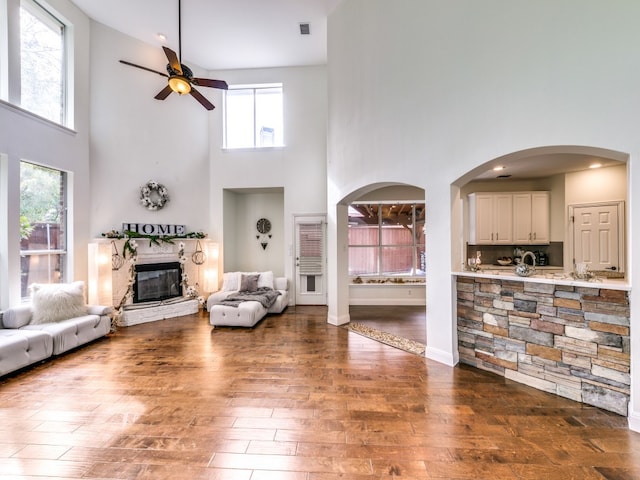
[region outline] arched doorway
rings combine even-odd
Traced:
[[[629,219],[624,207],[630,197],[627,154],[589,147],[560,146],[539,148],[515,153],[486,162],[456,182],[451,190],[458,203],[460,216],[452,225],[452,238],[459,239],[458,257],[453,259],[457,298],[456,321],[459,361],[537,388],[621,414],[626,414],[631,390],[631,309],[628,292],[631,286],[625,252],[631,242],[624,232]],[[580,235],[574,235],[579,209],[584,209],[583,216],[593,223],[618,214],[621,254],[615,270],[592,270],[593,276],[577,276],[578,246],[583,247],[599,241],[610,244],[614,234],[599,227],[597,236],[584,229]],[[501,270],[495,260],[514,253],[519,246],[531,251],[540,249],[548,259],[530,279],[516,276],[511,262]],[[546,234],[541,237],[517,235],[519,215],[526,216],[530,226],[533,214],[544,218]],[[607,383],[608,370],[601,370],[602,357],[609,348],[614,348],[621,359],[615,371],[624,373],[614,387]],[[492,223],[492,233],[498,228],[493,220],[497,211],[503,217],[511,215],[508,241],[503,233],[487,236],[477,234],[480,222]],[[547,201],[544,211],[535,211],[531,203],[517,204],[521,199],[543,194]],[[482,250],[482,266],[480,270],[468,267],[466,260]],[[586,338],[592,340],[592,354],[575,351],[575,345]],[[480,215],[477,201],[479,197],[512,201],[486,203]],[[603,345],[598,332],[609,329],[615,332],[615,337],[608,337],[609,345]],[[604,204],[621,205],[617,212],[589,209]],[[604,264],[588,256],[590,267]],[[578,366],[575,360],[586,360]],[[601,243],[594,250],[604,249]]]
[[[347,242],[348,248],[347,263],[348,277],[349,329],[395,347],[414,353],[423,354],[426,347],[425,243],[425,211],[424,190],[414,186],[402,184],[378,184],[365,187],[344,199],[347,215]]]

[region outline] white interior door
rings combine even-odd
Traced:
[[[326,305],[327,301],[326,268],[326,220],[324,216],[315,216],[313,217],[296,217],[295,224],[296,249],[296,262],[295,266],[296,274],[296,305]]]
[[[616,203],[584,206],[572,206],[573,232],[573,249],[574,264],[582,262],[589,264],[589,270],[602,270],[623,271],[620,222],[624,219],[620,218],[620,205]]]

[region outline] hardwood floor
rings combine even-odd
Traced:
[[[355,306],[351,305],[349,309],[350,321],[355,322],[420,343],[426,344],[426,306]]]
[[[388,479],[640,479],[640,434],[628,431],[626,418],[538,391],[466,366],[451,368],[393,348],[326,323],[326,307],[300,307],[287,309],[283,315],[269,316],[252,329],[211,328],[204,313],[124,328],[117,334],[0,381],[0,479],[190,479],[287,480]]]

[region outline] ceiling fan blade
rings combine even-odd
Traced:
[[[168,96],[172,91],[171,87],[168,84],[164,89],[159,92],[154,98],[158,100],[163,100],[167,98]]]
[[[120,63],[148,71],[159,75],[164,77],[168,77],[168,75],[164,73],[155,70],[142,66],[123,60],[120,60]]]
[[[208,110],[212,110],[216,107],[199,92],[192,87],[190,93],[196,100]]]
[[[221,89],[227,90],[228,86],[227,82],[221,80],[217,80],[201,78],[193,78],[192,81],[195,84],[199,86],[211,87]]]
[[[180,75],[183,75],[181,66],[177,54],[172,50],[167,47],[163,46],[163,49],[171,67],[175,71]]]

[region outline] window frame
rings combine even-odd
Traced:
[[[260,150],[277,148],[281,148],[285,146],[284,118],[284,88],[283,83],[266,83],[262,84],[243,84],[229,85],[228,89],[224,91],[223,98],[223,149],[232,151],[239,150]],[[229,111],[229,107],[227,99],[228,92],[238,91],[243,90],[251,91],[253,102],[252,126],[253,138],[253,145],[237,146],[229,146],[229,124],[228,119]],[[280,115],[282,127],[281,143],[272,145],[261,145],[258,140],[257,125],[257,120],[258,116],[256,108],[258,92],[262,90],[271,90],[274,89],[280,89],[281,108]]]
[[[63,283],[69,280],[70,276],[70,268],[69,243],[70,239],[69,224],[69,203],[70,179],[71,175],[67,172],[61,169],[40,164],[26,160],[20,160],[20,190],[22,193],[22,169],[24,164],[43,169],[52,171],[60,176],[60,186],[59,209],[60,221],[59,221],[61,237],[57,248],[23,250],[21,245],[19,252],[19,256],[21,260],[26,257],[30,258],[37,256],[46,258],[53,256],[59,256],[60,276],[57,283]],[[29,301],[29,294],[24,295],[22,286],[21,289],[21,297],[23,302]],[[49,279],[53,278],[51,271],[47,271],[47,275]],[[20,199],[20,216],[22,216],[22,199]],[[21,285],[23,272],[21,265],[20,269]],[[47,283],[38,281],[37,283]],[[50,265],[49,260],[46,264]]]
[[[35,0],[9,0],[0,3],[0,23],[0,100],[23,112],[41,120],[69,129],[73,128],[72,94],[71,87],[73,80],[70,66],[73,54],[72,25],[46,3]],[[21,12],[23,8],[46,25],[55,25],[61,27],[61,49],[62,47],[60,90],[60,119],[52,119],[24,107],[22,100],[22,75],[21,52],[22,46],[21,23]]]
[[[424,230],[425,219],[419,220],[416,211],[420,207],[424,213],[425,207],[425,203],[421,201],[391,202],[386,201],[359,201],[353,202],[349,205],[374,205],[377,209],[377,228],[376,243],[358,243],[352,244],[350,237],[348,241],[348,249],[349,253],[358,249],[373,249],[376,260],[376,273],[351,273],[351,254],[349,254],[348,266],[349,276],[372,277],[392,277],[425,278],[426,272],[420,268],[423,266],[418,258],[420,252],[425,252],[424,233],[417,232],[419,228]],[[386,226],[380,213],[385,207],[390,207],[411,204],[411,228],[412,236],[411,243],[384,243],[384,231]],[[389,250],[391,248],[410,248],[412,261],[411,272],[400,273],[384,271],[385,249]],[[419,239],[423,239],[423,243],[419,243]],[[375,224],[370,225],[372,228]]]

